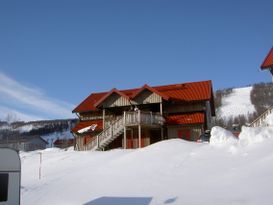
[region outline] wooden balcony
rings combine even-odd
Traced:
[[[124,112],[124,125],[127,126],[145,125],[149,126],[150,125],[163,125],[165,121],[165,120],[161,114],[159,113],[146,112],[138,110],[139,111],[132,111]]]

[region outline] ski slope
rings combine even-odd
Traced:
[[[217,111],[217,116],[221,116],[224,120],[228,120],[231,118],[237,117],[240,115],[247,117],[248,117],[249,114],[253,114],[256,111],[254,106],[251,102],[250,95],[252,88],[253,87],[246,87],[242,88],[236,88],[231,91],[233,92],[222,98],[222,103],[221,107]]]
[[[201,204],[220,205],[218,204],[249,205],[271,204],[273,200],[272,190],[273,186],[273,137],[273,128],[250,128],[244,127],[239,140],[227,131],[219,127],[214,127],[212,131],[211,144],[190,142],[177,139],[163,141],[141,149],[131,150],[124,150],[118,149],[104,152],[94,151],[79,152],[71,150],[47,149],[43,151],[37,151],[20,154],[22,162],[22,174],[21,205],[46,205],[50,204],[67,205],[100,205],[104,204],[119,205],[154,205],[165,204],[178,205],[185,204],[190,205]],[[39,152],[42,153],[42,178],[39,180]]]

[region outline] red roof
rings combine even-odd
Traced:
[[[273,47],[272,47],[265,59],[261,66],[261,69],[266,69],[273,68]]]
[[[205,117],[204,118],[204,113],[190,113],[186,114],[179,114],[168,116],[166,119],[167,124],[199,124],[204,123]]]
[[[95,124],[97,125],[94,131],[101,131],[103,128],[103,121],[101,120],[91,120],[89,121],[81,121],[77,124],[76,125],[73,129],[72,127],[72,132],[76,132],[82,129],[90,126]]]
[[[212,97],[212,85],[211,81],[202,81],[200,82],[196,82],[177,84],[151,87],[147,85],[145,85],[140,88],[131,89],[127,90],[120,90],[114,89],[108,92],[94,93],[90,95],[73,110],[73,112],[82,112],[95,111],[97,110],[96,106],[99,104],[114,92],[118,93],[122,93],[122,96],[128,96],[129,99],[132,99],[139,94],[142,90],[147,89],[159,95],[166,100],[189,101],[187,102],[193,101],[210,100]]]

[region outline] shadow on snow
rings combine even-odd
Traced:
[[[149,205],[152,199],[152,197],[101,197],[91,201],[84,204],[82,205]],[[177,197],[173,198],[171,198],[166,200],[164,203],[165,204],[170,204],[174,203],[177,199]]]
[[[101,197],[91,201],[84,204],[82,205],[149,205],[152,199],[152,197]]]

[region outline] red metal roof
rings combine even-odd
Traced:
[[[261,69],[264,69],[262,70],[266,69],[273,68],[273,47],[272,47],[268,54],[264,60],[264,61],[261,66]]]
[[[95,130],[96,131],[101,131],[103,128],[103,121],[101,120],[92,120],[88,121],[81,121],[77,124],[76,125],[71,131],[74,132],[76,132],[82,129],[90,126],[94,124],[98,125],[97,126]]]
[[[166,100],[188,101],[195,101],[210,100],[212,97],[212,85],[211,81],[203,81],[199,82],[196,82],[177,84],[161,86],[150,87],[147,85],[145,85],[140,88],[131,89],[127,90],[119,90],[118,93],[121,93],[131,99],[137,95],[144,89],[148,89],[155,92],[161,96]],[[78,112],[78,113],[82,112],[95,111],[97,110],[96,105],[100,104],[103,100],[109,96],[109,93],[117,92],[117,89],[108,92],[94,93],[90,95],[73,110],[73,112]]]
[[[204,118],[204,113],[189,113],[187,114],[179,114],[168,116],[166,119],[166,123],[169,124],[199,124],[204,123],[205,117]]]
[[[201,81],[203,82],[198,82],[186,83],[163,86],[158,86],[153,88],[164,94],[168,96],[172,99],[182,101],[196,101],[207,100],[211,99],[212,95],[212,85],[211,81]]]

